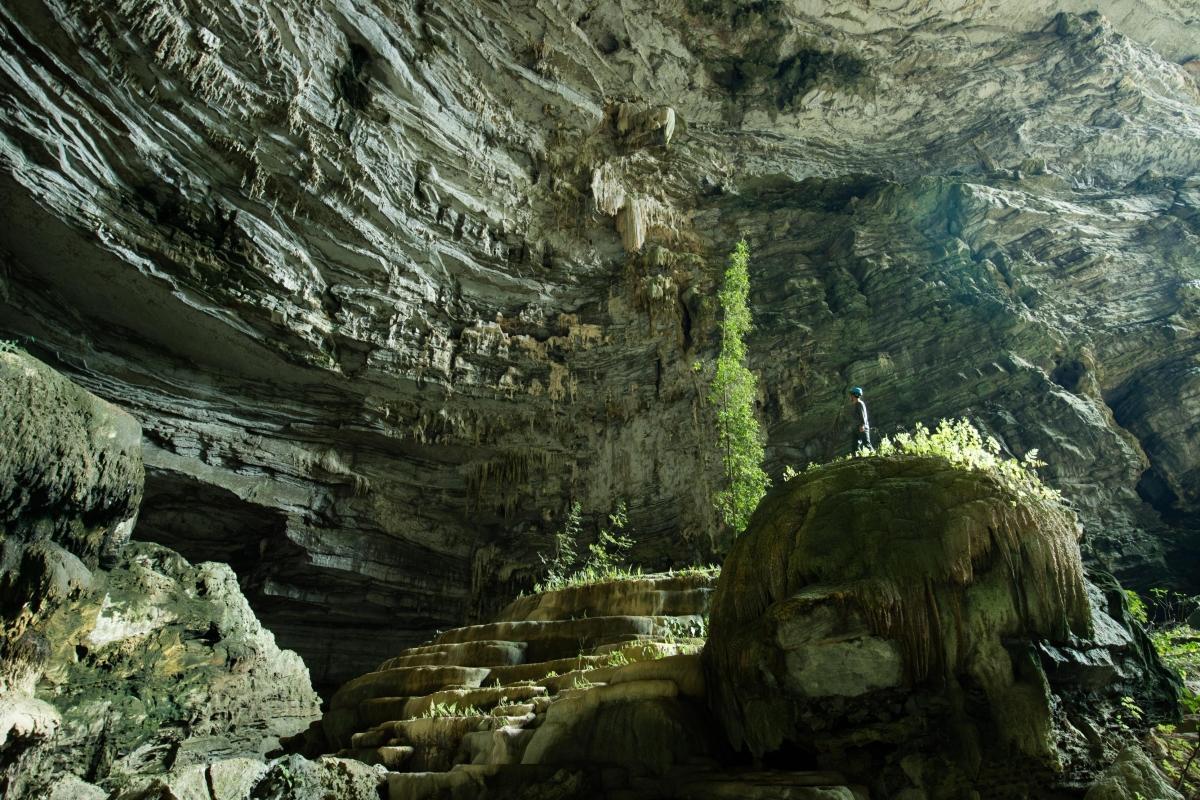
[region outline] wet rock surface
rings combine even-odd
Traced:
[[[1084,579],[1073,514],[1051,500],[1019,495],[982,471],[957,468],[937,457],[891,456],[855,459],[807,471],[769,493],[728,557],[713,601],[710,635],[703,654],[712,706],[735,748],[839,771],[870,786],[873,796],[966,797],[1069,796],[1092,783],[1098,766],[1112,761],[1144,720],[1123,710],[1131,700],[1153,718],[1173,718],[1179,683],[1158,661],[1144,635],[1125,615],[1122,592],[1106,576],[1097,577],[1110,593]]]
[[[284,644],[301,651],[320,685],[335,686],[435,631],[487,618],[522,585],[573,497],[598,518],[626,498],[645,564],[707,556],[718,529],[709,500],[719,478],[700,370],[715,348],[715,284],[732,241],[748,236],[758,328],[751,345],[773,474],[842,449],[844,387],[863,383],[878,431],[968,412],[1018,453],[1037,446],[1084,519],[1088,558],[1137,583],[1197,575],[1195,380],[1200,131],[1194,48],[1196,18],[1179,2],[1106,2],[1107,20],[1081,2],[832,4],[820,16],[788,3],[670,2],[209,3],[21,0],[0,9],[0,208],[0,326],[93,390],[131,410],[144,428],[148,494],[137,534],[199,559],[231,562],[251,602]]]

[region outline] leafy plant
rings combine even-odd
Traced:
[[[577,543],[581,533],[581,504],[575,500],[571,505],[562,528],[554,534],[554,553],[548,560],[544,555],[538,555],[542,563],[547,567],[546,584],[547,588],[554,588],[563,583],[575,565],[578,558]],[[541,584],[536,589],[542,591]]]
[[[16,352],[20,349],[18,343],[14,340],[0,340],[0,353],[12,353]]]
[[[1140,722],[1144,717],[1144,713],[1140,706],[1132,696],[1125,695],[1120,698],[1122,713],[1134,722]]]
[[[753,511],[771,483],[762,468],[764,452],[753,404],[757,391],[757,379],[746,365],[747,354],[745,340],[752,326],[752,318],[748,303],[749,291],[749,247],[743,238],[731,253],[718,296],[722,311],[721,330],[721,347],[709,393],[709,403],[716,407],[718,446],[721,450],[726,486],[718,491],[714,500],[723,520],[737,533],[744,530]]]
[[[1181,624],[1195,611],[1200,607],[1200,596],[1191,596],[1175,591],[1159,587],[1154,587],[1149,592],[1153,607],[1153,617],[1158,624],[1163,624],[1168,626]]]
[[[919,422],[912,432],[901,432],[890,437],[885,435],[876,449],[861,448],[853,454],[833,460],[837,462],[857,458],[886,457],[898,455],[932,456],[942,458],[957,468],[988,473],[1021,500],[1062,503],[1063,499],[1058,491],[1044,484],[1035,471],[1046,463],[1038,458],[1038,449],[1032,449],[1021,459],[1007,457],[1001,454],[1001,446],[993,436],[984,437],[967,419],[947,420],[942,418],[933,432]],[[805,472],[818,468],[818,464],[809,464]]]
[[[624,666],[630,663],[630,660],[624,652],[620,650],[616,650],[609,653],[603,665],[610,667],[619,667]]]
[[[608,517],[610,527],[602,528],[596,542],[589,544],[589,558],[584,566],[603,573],[616,569],[625,559],[635,540],[622,532],[628,523],[625,503],[623,501],[618,504],[616,511]]]
[[[677,575],[685,577],[690,576],[700,576],[712,578],[720,577],[721,569],[721,565],[709,564],[707,565],[689,565],[668,570],[668,575]]]
[[[578,541],[582,533],[580,503],[573,503],[563,528],[555,536],[555,556],[542,562],[548,566],[546,578],[535,585],[534,590],[540,592],[617,580],[641,577],[643,571],[625,566],[629,551],[635,544],[634,538],[624,533],[628,520],[626,505],[622,500],[608,517],[608,525],[600,530],[596,540],[587,546],[588,556],[581,567],[574,571],[570,570],[578,561]]]
[[[467,716],[475,716],[482,715],[480,709],[471,705],[465,705],[460,707],[455,703],[443,703],[437,702],[432,704],[420,715],[419,719],[425,719]]]
[[[1148,623],[1148,615],[1147,606],[1140,596],[1134,591],[1126,588],[1124,591],[1126,598],[1129,612],[1131,617],[1138,622],[1144,625]]]
[[[1151,639],[1164,664],[1177,672],[1183,684],[1180,696],[1180,703],[1185,713],[1194,718],[1200,713],[1200,632],[1183,622],[1167,617],[1161,628],[1152,624]],[[1200,762],[1200,742],[1174,725],[1158,725],[1152,736],[1162,754],[1160,765],[1186,797],[1196,797],[1200,792],[1200,771],[1195,768]],[[1193,605],[1195,598],[1179,595],[1173,601],[1185,609]],[[1165,589],[1150,594],[1158,600],[1164,599]]]

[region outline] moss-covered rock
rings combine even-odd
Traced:
[[[1121,684],[1123,657],[1146,659],[1131,635],[1105,614],[1101,594],[1087,585],[1079,554],[1079,528],[1072,513],[1048,496],[1020,495],[985,472],[955,467],[937,457],[896,456],[851,460],[806,472],[768,495],[726,561],[713,601],[709,640],[704,653],[711,702],[733,745],[760,755],[795,749],[820,765],[869,781],[886,796],[911,787],[934,797],[956,797],[987,783],[1069,781],[1104,749],[1109,721],[1103,718],[1085,735],[1066,719],[1084,707],[1067,708],[1056,680],[1072,673],[1068,662],[1092,676],[1091,701],[1112,708],[1122,692],[1147,692]],[[1144,669],[1135,676],[1152,684],[1162,674]]]
[[[90,591],[93,569],[103,553],[112,557],[133,528],[144,480],[139,426],[132,417],[80,388],[21,351],[0,351],[0,621],[0,755],[11,759],[13,752],[54,735],[60,722],[56,709],[34,696],[34,688],[50,655],[53,640],[46,633],[45,616],[61,603]]]
[[[132,531],[144,483],[140,426],[130,415],[82,389],[43,364],[19,351],[0,352],[0,517],[4,540],[19,536],[31,542],[54,541],[93,567],[102,551],[114,552]]]
[[[185,787],[224,787],[219,800],[235,800],[267,770],[264,754],[318,715],[318,701],[300,657],[279,647],[253,614],[230,567],[215,563],[191,564],[169,549],[143,542],[125,543],[136,517],[143,486],[140,428],[132,416],[89,394],[23,353],[0,352],[0,576],[0,794],[8,798],[172,797],[197,796]]]

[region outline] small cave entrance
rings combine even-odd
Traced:
[[[1153,466],[1143,472],[1136,486],[1136,491],[1140,498],[1146,502],[1165,518],[1179,516],[1176,507],[1179,497],[1158,471]]]
[[[252,587],[261,584],[265,552],[288,542],[286,535],[286,518],[283,514],[243,500],[231,491],[201,481],[183,473],[147,467],[144,497],[132,539],[157,543],[173,549],[191,562],[216,561],[229,564],[237,575],[241,586],[258,614]]]
[[[1057,365],[1050,376],[1051,381],[1071,392],[1078,391],[1081,381],[1087,372],[1087,367],[1081,362],[1077,360],[1069,360]]]
[[[313,670],[314,649],[304,625],[296,626],[296,620],[310,620],[314,609],[303,601],[280,592],[279,586],[292,586],[309,561],[307,552],[287,537],[287,518],[284,513],[244,500],[231,491],[178,472],[147,467],[145,493],[132,539],[153,542],[171,548],[193,563],[212,561],[227,563],[235,572],[241,590],[260,622],[273,633],[279,646],[295,650],[311,668],[315,687],[321,670]]]

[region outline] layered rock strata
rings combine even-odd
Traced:
[[[720,760],[724,752],[704,703],[705,683],[698,656],[714,575],[698,574],[615,581],[542,593],[516,600],[494,622],[445,632],[426,645],[406,650],[338,689],[320,723],[289,744],[313,754],[328,751],[387,767],[390,800],[416,800],[449,796],[460,798],[686,798],[701,800],[735,797],[857,800],[866,796],[833,773],[731,770]]]
[[[807,760],[815,768],[837,769],[870,784],[873,797],[1067,797],[1091,783],[1099,766],[1111,761],[1149,717],[1174,716],[1178,681],[1162,667],[1139,627],[1127,620],[1120,587],[1105,590],[1084,580],[1074,516],[1053,499],[935,457],[890,456],[859,458],[809,471],[769,493],[727,559],[713,603],[710,635],[704,655],[713,707],[734,746],[756,754]]]
[[[319,714],[304,662],[293,652],[280,650],[255,618],[228,566],[211,562],[194,566],[172,551],[151,543],[122,543],[132,528],[142,490],[141,432],[134,418],[74,385],[35,360],[19,352],[0,352],[0,613],[0,793],[9,798],[55,799],[203,797],[207,800],[240,800],[271,775],[263,755]]]
[[[757,332],[750,343],[773,473],[836,453],[844,438],[838,410],[847,384],[865,384],[878,430],[969,412],[1017,452],[1040,447],[1053,480],[1081,509],[1091,557],[1142,584],[1196,575],[1197,432],[1194,428],[1200,139],[1194,13],[1168,0],[1106,2],[1107,21],[1082,2],[829,3],[635,2],[232,2],[19,0],[0,8],[0,119],[0,327],[138,417],[146,436],[147,498],[137,536],[232,565],[257,611],[332,686],[437,630],[484,618],[530,579],[535,556],[574,498],[596,518],[627,499],[645,564],[695,557],[724,542],[710,503],[720,477],[704,390],[717,310],[713,295],[724,255],[742,234],[750,239]]]

